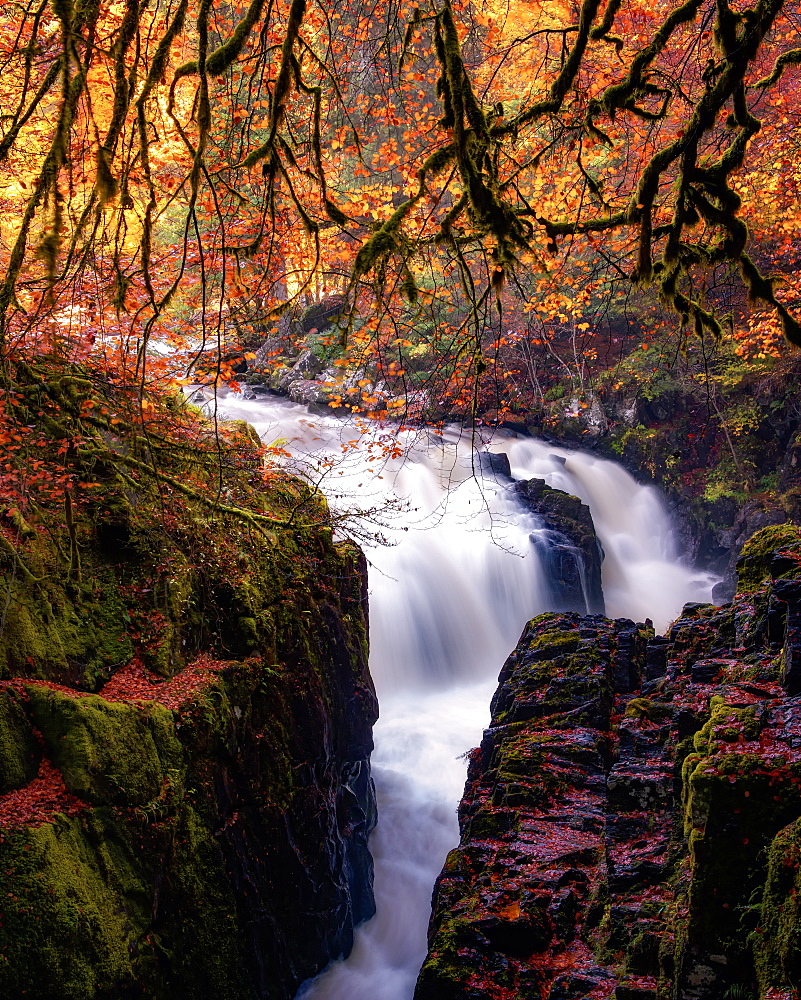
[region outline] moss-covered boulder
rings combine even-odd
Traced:
[[[0,514],[0,587],[7,596],[0,639],[0,996],[52,1000],[190,1000],[290,1000],[302,981],[351,948],[354,925],[373,914],[372,863],[366,843],[376,815],[369,763],[377,704],[367,665],[366,568],[358,548],[334,541],[325,501],[316,489],[273,466],[267,467],[251,428],[213,428],[179,403],[164,407],[164,434],[145,447],[134,424],[112,417],[109,400],[91,433],[79,421],[100,407],[72,378],[33,386],[51,402],[42,417],[54,435],[64,434],[70,480],[49,506]],[[79,449],[68,436],[83,426]]]
[[[782,731],[783,711],[777,708],[767,710],[761,706],[736,707],[720,700],[713,702],[710,718],[694,739],[694,751],[685,758],[682,770],[685,825],[690,861],[688,934],[695,950],[713,954],[747,955],[747,935],[754,931],[756,910],[745,912],[746,901],[761,891],[766,875],[765,856],[777,832],[801,813],[801,761]],[[733,848],[738,862],[733,865]]]
[[[180,767],[183,762],[182,748],[176,737],[171,712],[153,701],[144,708],[122,702],[112,702],[98,696],[74,696],[42,685],[30,684],[26,686],[31,721],[42,736],[45,752],[61,773],[70,792],[93,804],[122,804],[141,806],[155,798],[169,771]]]
[[[744,545],[737,563],[738,592],[754,592],[774,579],[801,576],[801,527],[794,524],[781,524],[768,526],[757,531]]]

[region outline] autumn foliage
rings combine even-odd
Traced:
[[[186,382],[231,383],[292,304],[339,292],[347,306],[326,346],[333,391],[356,372],[364,375],[363,410],[376,409],[375,385],[444,414],[503,413],[530,402],[544,366],[578,368],[605,355],[604,336],[646,337],[667,323],[702,336],[733,335],[745,352],[776,353],[783,337],[797,343],[797,89],[800,58],[795,3],[762,0],[752,5],[709,0],[555,3],[481,0],[395,6],[383,16],[364,3],[157,3],[58,0],[52,6],[22,3],[0,21],[0,202],[0,349],[11,410],[18,365],[82,365],[128,399],[145,434],[165,395]]]

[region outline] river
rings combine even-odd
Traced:
[[[301,1000],[411,1000],[419,967],[424,959],[431,890],[448,850],[458,843],[456,809],[465,780],[464,754],[480,741],[497,675],[528,619],[552,606],[553,595],[530,536],[544,531],[532,514],[523,511],[508,494],[508,480],[480,476],[472,445],[507,454],[514,479],[539,478],[582,499],[590,508],[604,550],[603,581],[607,615],[653,621],[658,631],[664,629],[686,601],[708,601],[715,578],[684,563],[671,520],[655,489],[639,484],[616,463],[528,438],[495,432],[491,440],[477,441],[453,428],[441,436],[425,430],[404,432],[311,414],[305,407],[272,397],[250,401],[230,395],[221,404],[222,415],[251,421],[266,443],[280,442],[319,482],[334,510],[378,510],[377,521],[367,517],[353,521],[370,564],[371,671],[378,691],[381,716],[375,728],[374,769],[380,820],[370,842],[375,861],[377,916],[358,929],[353,953],[301,988]],[[397,444],[400,454],[387,457],[386,450]]]

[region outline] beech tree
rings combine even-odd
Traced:
[[[497,289],[519,268],[545,272],[550,256],[578,237],[625,264],[628,278],[640,283],[655,282],[684,322],[720,333],[720,324],[697,292],[700,273],[721,265],[738,267],[751,299],[775,308],[789,339],[799,339],[791,314],[749,252],[748,222],[758,227],[757,204],[770,209],[758,182],[784,167],[785,192],[795,196],[790,111],[799,60],[794,5],[772,0],[752,5],[707,2],[542,4],[503,2],[389,6],[383,19],[368,4],[277,4],[256,0],[248,6],[178,3],[22,3],[2,21],[4,199],[2,333],[6,348],[15,331],[31,330],[68,295],[72,308],[135,310],[145,338],[185,285],[220,287],[226,296],[269,294],[277,272],[294,261],[305,278],[318,264],[348,276],[347,291],[355,296],[367,279],[398,275],[404,291],[414,298],[416,253],[438,243],[473,286],[477,249],[483,250],[490,285]]]
[[[367,367],[398,389],[414,389],[410,358],[419,351],[440,374],[444,406],[474,408],[482,379],[503,382],[503,347],[555,322],[572,330],[576,355],[593,351],[594,316],[620,287],[655,288],[683,331],[775,344],[777,330],[797,345],[797,164],[798,4],[776,0],[732,4],[724,0],[587,0],[583,3],[453,0],[420,5],[251,1],[250,6],[201,0],[25,0],[7,9],[0,22],[0,199],[0,352],[9,378],[17,365],[62,362],[86,364],[132,392],[138,419],[146,422],[158,393],[185,379],[231,380],[244,348],[235,331],[255,325],[266,335],[291,303],[337,290],[347,302],[331,354],[343,374]]]

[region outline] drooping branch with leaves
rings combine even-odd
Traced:
[[[801,69],[796,4],[773,0],[738,5],[722,0],[543,4],[504,0],[441,0],[424,5],[257,0],[248,3],[56,0],[20,3],[0,20],[0,203],[0,361],[11,391],[19,364],[78,363],[154,408],[139,408],[140,433],[146,437],[160,397],[188,379],[230,383],[243,356],[293,304],[336,291],[345,302],[330,355],[334,381],[368,365],[396,391],[413,395],[418,384],[408,352],[429,352],[443,406],[476,412],[479,379],[503,379],[498,345],[526,321],[530,331],[557,322],[586,331],[620,288],[656,290],[683,330],[717,336],[745,322],[748,301],[771,312],[791,344],[799,343],[794,222],[801,214],[797,167],[798,119],[792,108]]]

